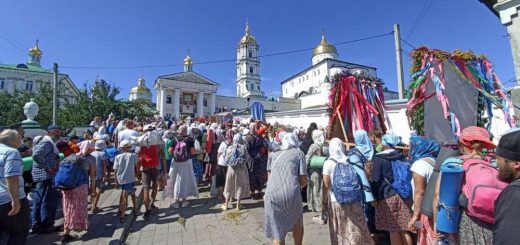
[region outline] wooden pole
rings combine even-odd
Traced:
[[[339,109],[339,106],[336,110],[337,112],[341,127],[344,137],[345,142],[348,142],[348,139],[347,134],[345,130],[344,121],[343,123],[342,115]]]

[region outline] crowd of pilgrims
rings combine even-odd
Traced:
[[[511,224],[518,224],[519,211],[507,210],[513,218],[497,217],[495,224],[486,223],[462,213],[459,233],[447,234],[436,231],[435,218],[421,213],[423,197],[431,175],[436,171],[435,160],[441,147],[433,141],[420,136],[413,136],[415,144],[408,152],[400,137],[376,130],[369,132],[358,130],[353,134],[354,142],[348,148],[342,140],[328,135],[329,128],[318,127],[314,122],[306,129],[254,121],[244,124],[231,120],[220,123],[207,123],[203,120],[166,121],[155,119],[126,119],[117,121],[112,114],[106,121],[96,117],[91,124],[93,130],[86,131],[82,137],[73,137],[63,140],[60,126],[53,125],[48,128],[49,136],[23,139],[24,144],[18,149],[22,157],[32,156],[34,160],[32,171],[23,173],[24,191],[32,200],[31,233],[54,233],[62,228],[54,226],[59,195],[62,199],[64,222],[64,244],[75,239],[71,231],[88,230],[88,212],[95,214],[103,211],[98,205],[100,197],[107,188],[114,187],[121,190],[121,195],[118,216],[121,222],[125,221],[131,199],[133,205],[131,210],[136,216],[142,213],[136,207],[136,185],[143,185],[145,211],[142,216],[147,221],[154,212],[158,191],[163,191],[162,198],[174,200],[170,208],[190,208],[188,199],[199,198],[199,188],[210,186],[212,195],[219,200],[221,211],[244,209],[240,202],[248,198],[264,202],[265,218],[265,235],[276,244],[285,244],[287,233],[292,232],[295,244],[302,244],[304,231],[303,212],[313,212],[312,222],[329,227],[331,244],[515,244],[519,235],[511,233]],[[497,162],[492,158],[495,147],[487,130],[479,127],[468,127],[461,132],[458,147],[462,158],[489,159],[490,165]],[[67,161],[74,157],[90,178],[89,183],[72,190],[55,190],[52,179],[59,165],[54,155],[63,152]],[[512,142],[505,142],[501,152],[514,152],[506,157],[497,157],[500,173],[498,177],[507,182],[513,182],[520,177],[513,169],[519,171],[520,153],[515,153],[516,145],[520,145],[519,131],[515,131]],[[408,160],[411,164],[413,194],[404,198],[394,189],[393,160]],[[514,208],[510,201],[519,199],[518,188],[509,187],[507,201],[496,208]],[[322,156],[325,162],[318,168],[312,166],[311,160]],[[438,205],[438,183],[434,183],[437,189],[432,206]],[[340,189],[341,184],[353,187],[347,190]],[[23,135],[23,128],[17,132]]]

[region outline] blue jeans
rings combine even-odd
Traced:
[[[196,159],[198,158],[194,157],[192,159],[193,167],[195,178],[198,181],[196,182],[201,182],[203,177],[204,171],[202,162]]]
[[[32,230],[43,230],[51,228],[54,226],[55,220],[58,204],[58,191],[54,187],[53,180],[47,180],[45,181],[37,182],[36,187],[34,191],[34,199],[32,205]]]

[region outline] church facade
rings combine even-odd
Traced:
[[[217,95],[219,84],[204,76],[193,71],[194,62],[188,54],[184,61],[184,72],[177,73],[160,76],[156,79],[154,87],[157,93],[156,108],[161,117],[178,119],[182,116],[200,117],[212,115],[216,113],[235,112],[245,112],[252,102],[261,102],[266,112],[281,112],[302,113],[308,109],[320,109],[325,110],[328,100],[328,95],[332,86],[330,82],[335,74],[346,71],[377,77],[377,68],[338,60],[339,55],[335,46],[328,43],[323,34],[320,43],[314,48],[311,59],[311,66],[281,82],[281,98],[267,98],[262,89],[262,82],[260,72],[260,45],[251,33],[250,24],[246,23],[244,36],[239,40],[236,50],[236,96],[227,96]],[[131,96],[131,100],[138,96],[146,97],[146,91],[138,86]],[[385,99],[392,99],[398,97],[396,92],[385,91]]]

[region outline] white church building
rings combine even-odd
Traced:
[[[248,23],[246,23],[245,34],[239,41],[236,51],[236,96],[227,96],[217,95],[219,84],[193,70],[194,62],[188,53],[184,61],[184,71],[160,76],[156,79],[154,87],[157,93],[156,102],[156,108],[161,117],[178,119],[182,116],[200,117],[212,115],[216,113],[232,111],[245,111],[251,103],[257,101],[263,104],[266,113],[283,113],[291,110],[291,114],[298,114],[300,110],[312,109],[312,111],[320,110],[320,116],[326,112],[326,105],[331,87],[331,79],[336,74],[347,70],[351,72],[364,74],[377,77],[376,68],[338,60],[339,55],[335,46],[328,43],[323,34],[321,41],[314,49],[311,58],[312,62],[311,66],[281,82],[281,98],[267,98],[262,89],[262,82],[260,72],[260,45],[252,34]],[[130,96],[131,100],[141,92],[145,96],[146,90],[138,85]],[[386,100],[397,98],[397,92],[384,91]]]

